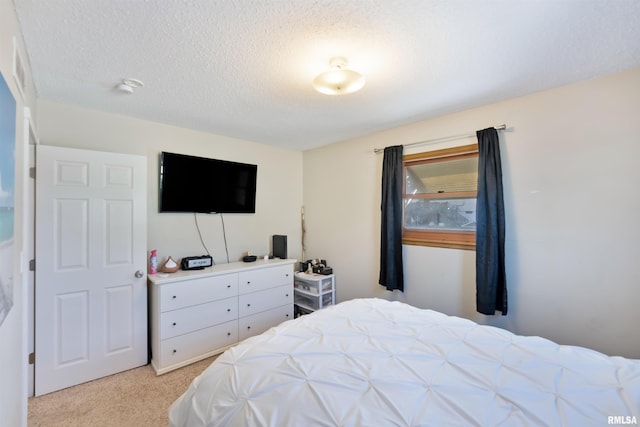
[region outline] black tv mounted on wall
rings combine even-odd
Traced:
[[[159,212],[166,212],[231,213],[255,213],[257,165],[248,164],[181,154],[162,152],[160,157],[159,198]]]

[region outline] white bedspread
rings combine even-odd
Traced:
[[[608,356],[585,348],[559,345],[538,337],[522,337],[501,329],[478,325],[471,321],[380,299],[360,299],[345,302],[287,322],[260,335],[248,339],[228,350],[200,375],[171,407],[169,413],[171,426],[435,426],[605,426],[609,424],[640,422],[640,361]]]

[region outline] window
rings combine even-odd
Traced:
[[[403,230],[403,244],[442,247],[475,250],[476,208],[477,186],[478,144],[464,146],[409,155],[404,155]]]

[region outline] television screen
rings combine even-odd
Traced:
[[[239,213],[255,213],[255,205],[257,165],[247,164],[221,160],[166,152],[162,152],[160,160],[159,212]]]

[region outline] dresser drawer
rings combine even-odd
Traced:
[[[251,336],[264,332],[270,328],[290,319],[293,319],[293,306],[290,304],[287,305],[268,310],[257,314],[241,318],[239,321],[239,339],[243,340]]]
[[[258,291],[279,286],[293,283],[293,270],[292,265],[285,265],[281,266],[278,266],[260,269],[245,271],[239,273],[239,293],[241,294]]]
[[[229,298],[237,295],[238,291],[238,275],[235,273],[218,276],[213,276],[193,279],[175,283],[159,285],[160,299],[160,311],[165,312],[211,301]]]
[[[195,357],[203,355],[236,343],[238,339],[237,321],[234,321],[199,330],[162,341],[160,342],[160,366],[164,367],[176,364]]]
[[[238,297],[234,297],[221,300],[215,301],[175,310],[165,312],[160,315],[160,339],[165,339],[184,334],[196,330],[235,320],[238,316]]]
[[[242,317],[255,314],[277,307],[293,303],[293,290],[291,285],[285,285],[269,289],[239,296],[239,316]]]

